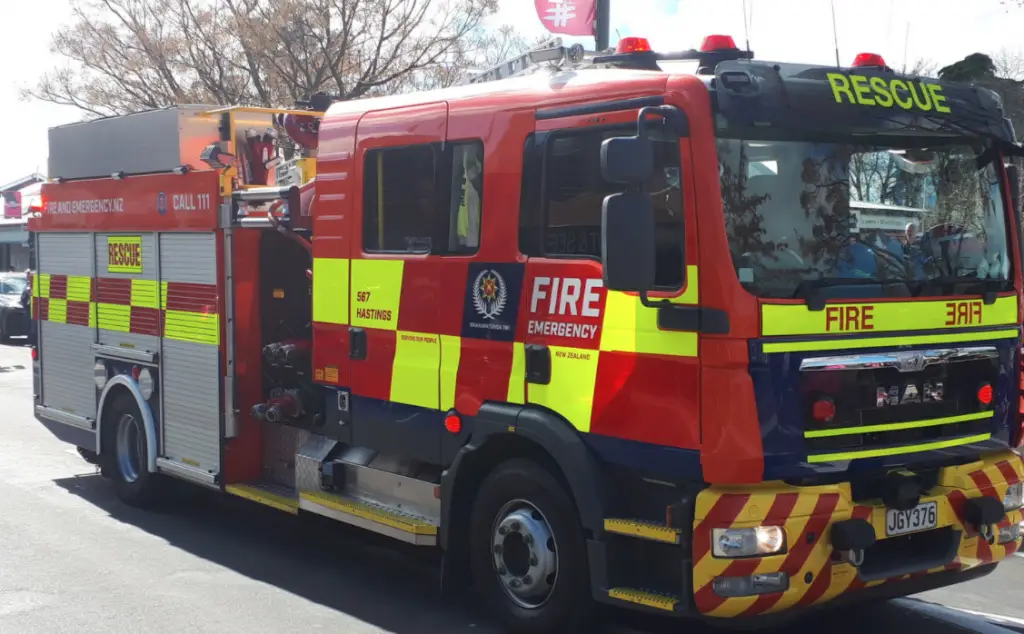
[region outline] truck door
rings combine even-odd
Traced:
[[[441,336],[437,325],[442,307],[433,289],[439,282],[431,273],[431,263],[443,238],[438,232],[437,212],[443,188],[440,177],[447,128],[448,104],[440,102],[364,114],[357,127],[356,158],[361,201],[354,206],[355,216],[350,277],[350,373],[352,384],[352,435],[353,444],[435,464],[439,463],[443,415],[440,408]]]
[[[608,115],[592,116],[600,104],[588,104],[589,114],[550,119],[538,112],[538,128],[526,145],[523,204],[519,247],[528,258],[520,338],[525,344],[527,402],[555,411],[581,432],[589,432],[596,451],[610,450],[649,463],[668,454],[615,451],[617,439],[693,450],[671,457],[677,467],[699,467],[699,377],[697,332],[680,330],[677,324],[659,324],[659,310],[642,306],[638,296],[604,289],[600,262],[602,202],[605,196],[624,188],[604,181],[600,169],[601,144],[606,138],[636,134],[637,111],[635,101],[604,104]],[[657,216],[657,292],[650,295],[684,305],[697,305],[697,259],[691,149],[685,126],[656,125],[655,144],[655,176],[648,186]]]

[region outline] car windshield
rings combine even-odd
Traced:
[[[1009,278],[1005,205],[991,153],[964,141],[933,141],[918,137],[881,140],[873,136],[870,142],[830,142],[718,139],[718,152],[724,210],[731,253],[741,283],[760,296],[780,298],[800,297],[808,286],[832,287],[830,294],[849,295],[837,289],[844,286],[881,284],[903,286],[902,294],[942,295],[963,292],[962,282],[996,281],[1001,287]]]
[[[21,295],[27,284],[27,279],[23,277],[7,277],[0,279],[0,294],[7,295]]]

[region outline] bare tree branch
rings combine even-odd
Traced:
[[[347,99],[453,84],[470,68],[483,66],[524,50],[529,44],[506,26],[491,34],[482,30],[483,21],[497,11],[497,0],[72,0],[72,22],[56,32],[51,48],[66,61],[43,76],[35,89],[23,91],[23,97],[79,108],[90,118],[167,106],[178,103],[288,106],[317,92],[326,92]]]

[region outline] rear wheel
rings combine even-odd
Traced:
[[[590,586],[583,533],[577,517],[573,500],[556,478],[532,460],[516,459],[500,465],[482,483],[473,506],[470,531],[471,563],[475,585],[483,600],[495,613],[507,632],[515,634],[567,634],[586,630],[591,616]]]
[[[148,446],[142,415],[134,398],[129,393],[120,393],[106,412],[103,428],[103,458],[117,494],[120,499],[127,504],[141,507],[149,505],[155,497],[158,481],[156,474],[150,473],[147,466]]]

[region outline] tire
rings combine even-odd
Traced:
[[[142,416],[137,403],[132,395],[121,391],[104,414],[102,455],[101,459],[105,471],[110,477],[117,496],[127,505],[137,507],[149,507],[155,499],[159,483],[157,474],[151,473],[147,469],[148,442],[146,438]]]
[[[0,343],[8,344],[12,339],[8,333],[8,324],[9,314],[5,311],[0,314]]]
[[[514,459],[499,465],[482,483],[473,504],[470,519],[470,562],[474,584],[481,599],[510,634],[566,634],[587,631],[593,615],[589,574],[584,537],[571,496],[553,475],[532,460]]]

